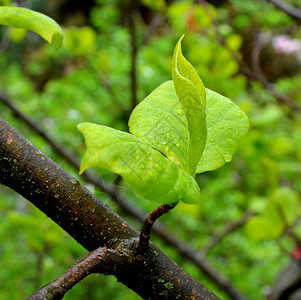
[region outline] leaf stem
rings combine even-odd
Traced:
[[[146,252],[149,246],[150,235],[151,229],[154,224],[158,218],[167,213],[176,206],[177,203],[174,203],[170,204],[163,204],[158,207],[150,213],[149,214],[144,221],[141,229],[140,234],[138,246],[138,250],[141,252]]]

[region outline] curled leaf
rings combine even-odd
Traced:
[[[63,39],[63,35],[62,31],[60,27],[54,20],[47,16],[41,13],[33,11],[29,9],[19,7],[5,6],[0,6],[0,24],[9,26],[17,28],[22,28],[34,31],[47,41],[52,44],[57,49],[61,47]]]
[[[176,93],[183,110],[186,125],[187,139],[186,143],[187,147],[186,152],[186,160],[187,162],[184,168],[188,173],[194,176],[196,172],[196,167],[202,155],[206,142],[207,137],[206,118],[205,108],[206,106],[206,95],[204,86],[197,73],[189,62],[186,60],[181,51],[181,43],[183,35],[175,47],[173,58],[172,78],[175,86]]]
[[[174,52],[172,76],[174,82],[168,81],[161,85],[140,103],[133,111],[130,117],[129,124],[130,132],[162,152],[179,167],[187,171],[190,175],[194,176],[196,172],[196,167],[202,155],[206,142],[207,135],[205,106],[206,104],[206,95],[204,85],[195,70],[182,54],[181,49],[181,38],[177,44]]]
[[[105,126],[89,123],[82,123],[77,126],[85,137],[87,149],[85,154],[82,160],[80,172],[81,173],[88,168],[97,166],[104,168],[121,175],[135,193],[139,196],[146,199],[161,203],[176,203],[181,200],[186,203],[193,204],[200,202],[200,193],[199,188],[194,178],[179,168],[159,152],[136,137],[128,133],[116,130]]]

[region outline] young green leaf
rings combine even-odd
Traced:
[[[5,6],[0,6],[0,24],[9,26],[17,28],[22,28],[34,31],[50,43],[52,43],[55,47],[57,49],[61,47],[63,39],[63,35],[62,31],[60,27],[54,20],[47,16],[41,13],[33,11],[29,9],[19,7]]]
[[[176,203],[181,200],[186,203],[193,204],[200,202],[200,193],[199,188],[195,180],[188,174],[179,168],[165,157],[158,151],[149,146],[133,135],[104,126],[90,123],[83,123],[78,125],[79,130],[84,134],[86,142],[87,149],[82,161],[80,172],[81,173],[88,168],[96,166],[104,168],[121,175],[135,193],[139,196],[160,203]]]
[[[226,162],[231,160],[232,155],[241,139],[245,134],[248,128],[248,120],[242,111],[228,99],[212,91],[205,89],[202,82],[193,68],[181,53],[181,38],[175,48],[173,63],[172,81],[168,81],[161,85],[137,106],[132,113],[129,122],[130,131],[133,135],[100,125],[85,123],[79,125],[79,129],[85,136],[87,147],[86,153],[82,161],[81,172],[90,167],[97,166],[105,168],[121,175],[139,196],[162,203],[176,203],[180,200],[187,203],[197,203],[200,198],[200,193],[197,183],[193,178],[196,172],[202,172],[220,167]],[[160,152],[167,155],[166,159]],[[206,92],[209,96],[206,101]]]
[[[203,107],[206,107],[206,93],[204,85],[202,81],[196,71],[193,67],[186,59],[183,55],[181,49],[181,42],[184,37],[184,34],[177,43],[174,52],[173,58],[173,62],[172,77],[176,87],[177,93],[177,94],[182,92],[178,91],[177,82],[178,80],[183,78],[188,80],[194,87],[197,91],[201,101]],[[180,101],[185,101],[185,99],[181,99],[179,96]],[[185,103],[181,103],[185,108]]]
[[[207,122],[207,143],[200,161],[198,163],[196,172],[201,173],[207,171],[214,170],[222,166],[227,162],[230,162],[235,151],[240,142],[247,133],[249,126],[249,122],[247,116],[240,108],[229,99],[213,91],[206,89],[206,100],[207,104],[206,108]]]
[[[193,176],[195,176],[196,171],[196,167],[202,155],[206,142],[207,137],[206,118],[205,108],[206,106],[206,95],[204,86],[197,73],[188,61],[186,60],[181,51],[181,43],[183,35],[175,47],[173,58],[172,78],[173,80],[177,96],[184,112],[186,127],[187,141],[186,158],[187,162],[184,168],[187,172]]]
[[[167,157],[183,169],[187,164],[186,160],[187,140],[188,140],[184,113],[177,96],[174,85],[172,81],[167,81],[156,89],[139,104],[132,112],[129,122],[130,132],[148,144],[164,153]],[[238,145],[248,130],[248,120],[246,115],[233,102],[219,94],[208,89],[206,89],[207,100],[206,98],[207,138],[206,145],[201,158],[197,166],[196,173],[199,173],[219,168],[231,159]]]
[[[205,112],[206,100],[206,95],[204,85],[196,72],[189,62],[183,56],[181,50],[181,43],[182,37],[177,44],[175,48],[173,60],[173,68],[172,72],[173,82],[166,82],[160,86],[135,108],[131,115],[129,122],[130,132],[139,137],[162,152],[179,167],[185,170],[193,176],[195,175],[196,167],[200,159],[206,143],[206,116]]]
[[[143,100],[132,112],[129,121],[129,129],[132,134],[138,137],[146,143],[159,150],[163,153],[180,168],[184,170],[187,164],[187,157],[188,139],[184,114],[183,110],[175,92],[173,81],[167,81],[161,85]]]

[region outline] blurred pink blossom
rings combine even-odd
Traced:
[[[297,39],[292,39],[287,35],[281,35],[274,37],[272,41],[273,48],[278,52],[280,53],[293,54],[297,54],[300,50],[301,52],[301,41]]]

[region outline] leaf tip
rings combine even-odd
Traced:
[[[77,129],[82,133],[83,133],[85,125],[85,123],[80,123],[77,125]]]
[[[177,70],[177,62],[179,53],[181,53],[181,43],[182,41],[185,36],[185,34],[183,34],[180,38],[176,44],[174,51],[173,57],[173,61],[174,69]]]
[[[50,41],[50,43],[54,45],[55,50],[57,50],[62,47],[63,43],[63,41],[64,37],[62,32],[57,32],[52,35],[51,43]]]
[[[81,164],[80,169],[78,173],[80,175],[84,174],[83,173],[86,169],[87,168],[83,168]]]

